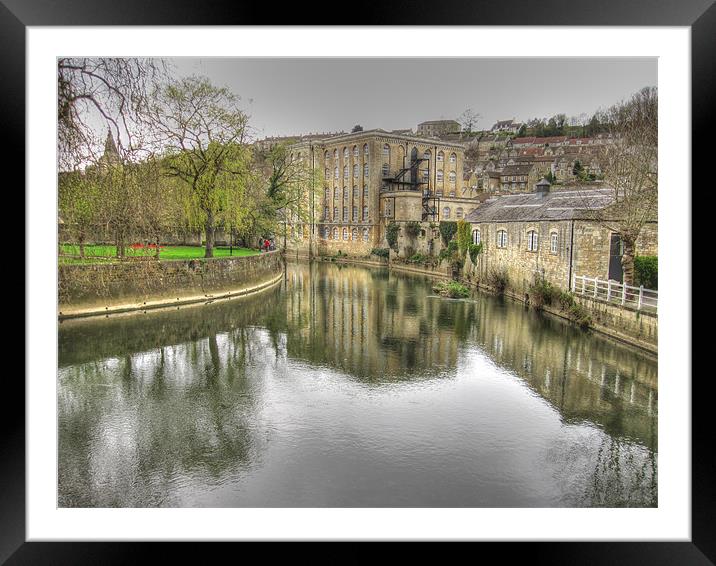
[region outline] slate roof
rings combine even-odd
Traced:
[[[529,175],[532,170],[533,166],[532,164],[516,164],[514,165],[508,165],[503,168],[501,175],[506,176]]]
[[[535,193],[525,193],[493,197],[465,217],[467,221],[473,223],[578,219],[583,218],[589,218],[589,210],[606,208],[614,202],[613,188],[600,184],[594,184],[578,188],[553,190],[543,195]]]

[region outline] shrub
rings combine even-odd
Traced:
[[[451,281],[449,282],[440,282],[433,287],[433,291],[444,297],[455,298],[464,298],[470,296],[470,291],[468,287],[456,281]]]
[[[467,222],[463,220],[459,220],[457,223],[457,227],[456,238],[460,255],[460,256],[464,256],[467,251],[470,244],[472,240],[471,229],[471,225]]]
[[[439,229],[444,246],[447,246],[457,231],[457,223],[453,221],[440,221]]]
[[[405,224],[405,232],[408,237],[412,238],[416,238],[420,233],[421,228],[420,227],[420,223],[416,221],[410,221]]]
[[[509,279],[507,274],[505,270],[499,270],[493,269],[488,275],[487,279],[489,284],[498,294],[502,294],[507,288],[509,284]]]
[[[400,226],[394,222],[391,221],[388,225],[386,229],[386,239],[388,243],[389,247],[395,251],[398,251],[397,243],[398,239],[398,235],[400,231]]]
[[[468,247],[468,252],[471,260],[473,264],[475,264],[478,256],[482,251],[482,243],[476,244],[470,243]]]
[[[634,258],[635,284],[637,286],[643,285],[645,288],[657,290],[658,288],[658,260],[657,256],[638,256]]]
[[[388,258],[389,256],[389,248],[374,248],[371,250],[371,254],[380,257],[384,258]]]
[[[543,279],[540,279],[530,286],[531,301],[535,308],[539,310],[545,305],[552,305],[558,297],[560,292],[549,282]]]
[[[423,263],[429,258],[426,255],[418,252],[418,253],[413,254],[407,261],[413,263]]]

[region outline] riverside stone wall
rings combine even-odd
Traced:
[[[250,287],[269,281],[281,273],[284,263],[282,255],[277,251],[252,256],[226,258],[198,259],[183,261],[136,260],[94,265],[60,265],[58,271],[58,300],[60,312],[64,309],[107,307],[161,300],[176,300],[185,296],[210,295]]]

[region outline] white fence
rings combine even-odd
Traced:
[[[588,277],[574,275],[573,280],[572,291],[577,295],[588,297],[614,304],[657,313],[658,305],[658,291],[644,288],[643,286],[637,287],[627,285],[611,280],[607,281]]]

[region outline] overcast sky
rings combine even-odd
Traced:
[[[569,116],[592,113],[629,96],[644,86],[657,85],[657,58],[614,58],[528,59],[439,58],[423,59],[372,58],[294,59],[245,58],[199,59],[171,59],[178,75],[206,75],[216,85],[228,87],[240,97],[258,137],[344,130],[349,131],[357,123],[368,129],[377,128],[390,129],[415,128],[420,121],[440,119],[457,119],[467,107],[482,115],[477,128],[490,128],[495,121],[514,118],[520,120],[563,113]]]

